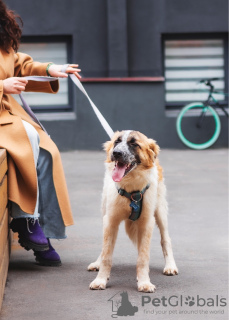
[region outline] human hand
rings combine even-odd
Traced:
[[[4,80],[3,81],[3,93],[6,94],[19,94],[23,91],[24,91],[26,86],[28,82],[29,81],[23,78],[17,77],[11,77]]]
[[[67,78],[68,76],[68,74],[74,74],[79,80],[81,77],[78,73],[82,70],[77,67],[80,65],[76,64],[69,64],[65,72],[61,72],[63,65],[59,65],[53,64],[49,66],[48,72],[52,77],[56,77]]]

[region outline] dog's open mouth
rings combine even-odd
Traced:
[[[128,174],[136,165],[136,163],[135,161],[130,164],[123,163],[118,161],[116,161],[115,164],[115,168],[113,169],[112,178],[115,182],[120,182],[124,176]]]

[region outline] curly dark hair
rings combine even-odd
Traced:
[[[18,50],[20,40],[22,32],[21,28],[23,24],[22,20],[19,15],[18,15],[13,11],[8,9],[2,0],[0,0],[0,48],[1,48],[7,52],[8,52],[11,47],[16,51]],[[19,25],[20,23],[21,27]]]

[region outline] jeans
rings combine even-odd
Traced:
[[[34,159],[37,171],[38,188],[37,191],[37,200],[35,210],[33,215],[24,212],[20,208],[16,203],[10,201],[11,213],[12,218],[28,218],[39,219],[40,224],[44,233],[47,238],[62,239],[66,238],[65,232],[65,228],[57,198],[52,175],[52,158],[49,152],[39,147],[40,138],[35,128],[30,124],[22,119],[22,121],[30,141],[33,151]]]

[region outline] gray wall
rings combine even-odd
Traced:
[[[21,16],[24,22],[23,36],[38,35],[72,35],[72,61],[79,63],[84,77],[107,77],[124,76],[134,77],[147,76],[154,77],[163,76],[162,39],[164,35],[175,34],[200,34],[227,33],[227,0],[133,0],[17,0],[6,0],[7,5]],[[165,111],[164,82],[154,82],[150,83],[140,82],[138,83],[84,83],[85,87],[92,99],[99,108],[114,130],[131,129],[136,129],[157,140],[161,147],[172,148],[184,148],[182,144],[177,137],[175,129],[175,118],[167,117]],[[108,139],[92,111],[86,98],[79,92],[74,89],[76,97],[76,120],[50,121],[42,121],[61,150],[78,149],[100,149],[103,142]],[[228,146],[227,130],[227,119],[223,116],[221,135],[214,147]]]

